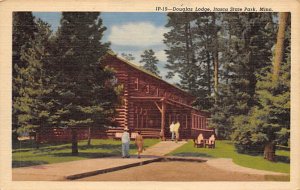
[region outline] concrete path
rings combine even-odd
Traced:
[[[142,164],[146,161],[155,161],[156,158],[143,158],[139,159],[135,158],[125,159],[114,157],[109,158],[89,159],[85,160],[75,161],[53,164],[41,165],[28,167],[16,168],[12,170],[13,180],[29,181],[33,180],[44,181],[63,180],[70,179],[75,179],[81,177],[93,175],[102,173],[107,172],[113,168],[117,170],[118,169],[126,169],[124,168],[119,168],[122,166],[136,166],[134,164]]]
[[[236,165],[238,164],[233,163],[232,159],[228,158],[217,158],[213,159],[209,158],[211,159],[207,159],[206,165],[207,164],[218,169],[232,172],[236,172],[249,174],[258,175],[289,175],[285,173],[274,172],[261,170],[256,169],[248,168],[242,166]]]
[[[272,172],[247,168],[234,164],[231,159],[222,158],[188,157],[183,158],[171,156],[165,157],[165,155],[185,144],[187,141],[181,141],[177,143],[170,141],[162,141],[146,149],[142,154],[141,159],[138,159],[136,155],[131,156],[129,159],[123,159],[119,157],[110,157],[106,158],[90,159],[60,163],[18,168],[12,169],[13,180],[18,181],[44,181],[71,180],[119,170],[159,161],[165,159],[181,161],[194,161],[200,162],[207,161],[206,164],[219,170],[223,170],[229,172],[259,175],[288,175],[288,174]]]
[[[88,176],[114,171],[127,168],[146,164],[157,161],[157,160],[162,158],[158,158],[172,151],[186,143],[187,142],[183,141],[177,143],[170,141],[162,141],[144,151],[140,160],[135,155],[128,159],[123,159],[119,157],[111,157],[107,158],[91,159],[53,164],[40,165],[28,167],[16,168],[12,169],[13,180],[20,181],[49,181],[58,180],[75,179]]]
[[[162,141],[152,146],[144,151],[142,154],[143,155],[161,156],[163,156],[178,148],[188,142],[184,141],[180,141],[176,143],[175,141]]]

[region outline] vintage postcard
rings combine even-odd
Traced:
[[[254,189],[300,189],[299,136],[299,71],[299,15],[300,3],[296,1],[269,1],[261,2],[213,1],[209,2],[175,1],[130,1],[126,2],[108,1],[68,1],[56,2],[7,0],[0,2],[1,101],[0,108],[1,129],[0,158],[0,189],[115,189]]]

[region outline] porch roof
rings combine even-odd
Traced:
[[[163,97],[150,97],[152,96],[146,97],[140,97],[133,96],[129,97],[129,100],[142,101],[150,101],[155,103],[156,102],[163,102],[163,101],[168,104],[176,106],[178,106],[190,109],[203,114],[207,116],[209,116],[209,113],[207,112],[201,111],[196,108],[194,108],[194,107],[187,104],[181,103],[183,102],[178,102],[178,101]]]

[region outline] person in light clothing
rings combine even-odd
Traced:
[[[122,140],[122,158],[128,158],[130,157],[129,153],[130,137],[128,128],[124,128],[124,132],[123,132],[121,140]]]
[[[179,138],[179,131],[180,125],[179,121],[177,121],[174,126],[174,130],[176,138],[176,142],[178,142]]]
[[[174,139],[175,133],[174,129],[175,125],[174,126],[174,121],[172,121],[172,122],[169,128],[170,128],[170,132],[172,136],[171,137],[172,142]]]
[[[137,147],[138,151],[138,158],[140,158],[140,154],[141,154],[144,148],[143,147],[143,138],[140,131],[138,131],[138,132],[135,139],[135,143]]]

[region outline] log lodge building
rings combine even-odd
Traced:
[[[201,131],[206,136],[212,134],[213,130],[207,129],[209,113],[203,112],[194,108],[191,105],[195,98],[195,97],[175,86],[168,83],[157,76],[133,64],[110,51],[103,60],[104,64],[114,69],[116,73],[116,77],[117,83],[123,85],[123,92],[122,96],[123,102],[121,106],[117,109],[118,115],[115,119],[119,126],[114,130],[121,130],[126,127],[132,132],[137,131],[141,131],[141,134],[145,137],[157,138],[161,135],[166,138],[170,138],[170,134],[169,127],[172,121],[180,121],[180,138],[188,139],[196,137]]]
[[[113,138],[122,133],[124,128],[127,127],[133,135],[136,131],[140,131],[144,138],[159,138],[168,139],[171,135],[169,128],[172,121],[180,121],[180,130],[179,128],[180,139],[194,139],[201,133],[208,138],[215,130],[207,129],[208,123],[209,113],[203,112],[194,108],[191,105],[195,98],[185,91],[175,86],[168,83],[157,76],[118,56],[110,51],[107,54],[102,61],[104,65],[113,68],[115,72],[115,79],[117,83],[123,85],[122,100],[122,105],[117,108],[118,115],[114,119],[117,126],[109,127],[104,127],[97,129],[93,128],[89,130],[85,127],[79,127],[77,130],[77,140],[87,139],[90,132],[91,138]],[[41,127],[36,130],[34,137],[38,143],[49,142],[55,142],[59,141],[70,142],[72,137],[70,128],[61,128],[57,127],[51,128],[45,127]]]

